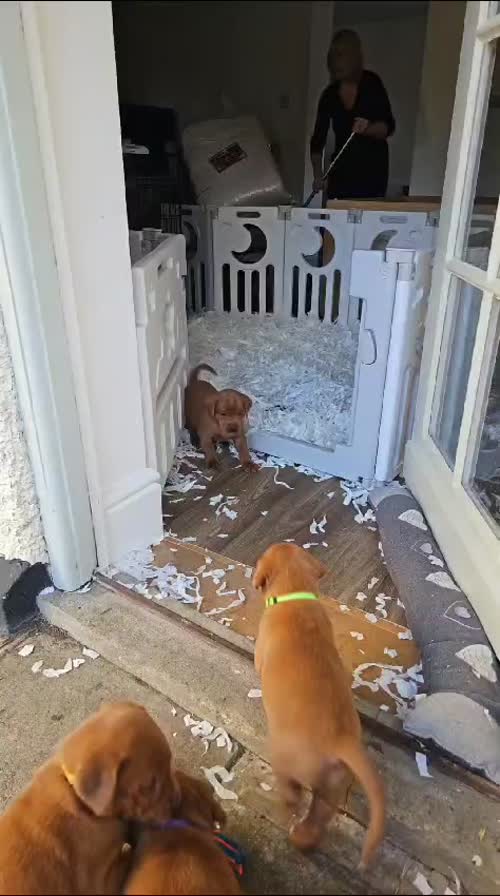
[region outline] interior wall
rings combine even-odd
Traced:
[[[442,192],[461,47],[466,3],[462,0],[450,0],[446,3],[433,0],[429,6],[416,132],[411,173],[410,194],[440,196]]]
[[[340,28],[353,28],[359,35],[362,42],[366,69],[374,70],[381,78],[389,95],[396,123],[396,131],[389,141],[390,153],[389,194],[400,195],[403,187],[409,186],[411,173],[426,30],[427,3],[393,3],[377,4],[338,2],[335,6],[334,25],[336,31]]]
[[[489,105],[485,125],[476,192],[477,196],[483,197],[497,197],[500,193],[500,61],[500,57],[497,53],[493,74]]]
[[[38,498],[20,410],[11,356],[2,311],[0,307],[0,555],[10,559],[19,559],[32,563],[48,560]]]
[[[276,145],[285,184],[294,196],[302,195],[304,168],[304,125],[306,114],[309,64],[309,41],[312,4],[307,2],[191,2],[119,2],[114,4],[114,27],[120,101],[175,108],[181,128],[196,121],[228,114],[254,114],[259,118],[270,141]]]
[[[329,79],[327,67],[327,55],[333,32],[333,21],[335,5],[331,0],[324,2],[311,2],[311,23],[309,43],[309,66],[307,100],[305,123],[305,153],[303,198],[305,202],[311,191],[313,180],[313,173],[310,158],[310,139],[314,129],[319,99]],[[310,207],[320,207],[322,203],[322,196],[319,192],[310,203]],[[324,156],[328,157],[328,145]]]

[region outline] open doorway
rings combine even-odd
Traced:
[[[113,3],[115,40],[130,228],[145,235],[142,252],[154,247],[164,232],[183,232],[187,240],[187,281],[190,351],[194,363],[208,362],[217,370],[221,387],[238,384],[253,397],[252,424],[255,433],[270,433],[274,438],[255,436],[254,445],[350,478],[375,479],[387,358],[394,335],[390,331],[395,295],[389,296],[383,314],[374,306],[374,296],[350,296],[353,251],[397,247],[431,252],[435,245],[440,189],[424,181],[419,185],[434,202],[420,207],[405,205],[393,214],[340,210],[302,213],[300,207],[312,184],[308,181],[309,143],[319,97],[328,81],[326,58],[333,30],[350,27],[360,34],[368,66],[379,69],[394,107],[397,125],[391,148],[390,195],[404,201],[412,189],[413,152],[419,131],[420,96],[426,70],[435,66],[434,33],[440,26],[440,4],[393,3],[389,4],[339,3],[118,3]],[[460,45],[464,3],[452,4],[459,24],[448,62],[450,87],[446,115],[441,107],[441,128],[446,130],[442,158],[431,163],[432,174],[444,161]],[[395,440],[382,479],[392,478],[401,465],[406,429]],[[411,422],[417,369],[412,361],[412,377],[401,397],[405,426]],[[405,337],[415,346],[424,311],[423,305]],[[259,369],[259,345],[268,345],[265,376]],[[397,54],[387,52],[395,28],[398,32]],[[359,421],[371,419],[367,428],[361,433]]]
[[[256,116],[270,145],[285,190],[296,203],[304,199],[304,175],[307,164],[307,145],[320,92],[328,83],[326,55],[332,34],[339,29],[354,29],[361,37],[366,67],[378,73],[388,92],[397,126],[390,144],[390,172],[387,196],[441,196],[466,3],[460,0],[445,5],[438,2],[388,2],[368,3],[357,0],[339,0],[335,3],[203,3],[190,0],[183,2],[113,2],[115,40],[120,104],[149,108],[150,120],[142,123],[129,114],[124,117],[124,136],[130,139],[138,133],[156,143],[162,134],[166,155],[180,154],[182,131],[196,123],[247,115]],[[195,197],[183,174],[177,176],[172,195],[188,203]],[[322,34],[315,29],[314,7],[322,7]],[[152,110],[164,110],[163,119]]]

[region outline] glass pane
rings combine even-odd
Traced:
[[[452,276],[444,332],[444,336],[439,367],[431,426],[431,434],[449,466],[453,469],[455,462],[464,404],[473,351],[482,295],[480,290]]]
[[[500,536],[500,348],[499,344],[500,336],[500,326],[497,322],[497,329],[490,384],[483,422],[479,438],[479,447],[468,486],[476,498],[479,505],[485,514],[494,524]]]
[[[475,188],[468,216],[462,259],[485,271],[487,267],[497,202],[500,194],[500,166],[498,162],[500,157],[500,53],[495,56],[496,40],[489,45],[488,51],[491,55],[490,63],[492,71],[491,88],[484,118],[484,125],[476,165]]]

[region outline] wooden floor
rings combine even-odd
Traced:
[[[163,510],[165,528],[178,538],[191,537],[199,545],[251,566],[271,543],[293,538],[298,545],[317,542],[311,549],[331,571],[322,583],[322,589],[343,604],[380,615],[375,600],[376,595],[383,593],[391,598],[385,605],[388,619],[406,626],[404,610],[397,600],[397,592],[387,571],[379,550],[379,535],[374,522],[357,524],[354,509],[343,504],[344,494],[338,480],[333,479],[319,483],[291,467],[279,470],[263,469],[253,475],[237,467],[235,459],[226,452],[222,455],[218,471],[208,471],[202,459],[190,460],[180,469],[192,473],[192,467],[212,477],[211,482],[202,477],[197,479],[206,489],[193,489],[183,495],[176,492],[164,496]],[[233,507],[238,515],[233,521],[223,514],[216,515],[216,505],[210,505],[210,498],[220,495],[238,498]],[[314,535],[309,531],[313,517],[318,521],[326,514],[325,534]],[[365,601],[356,600],[359,593],[367,595]],[[287,482],[287,487],[276,482]]]

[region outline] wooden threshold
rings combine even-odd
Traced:
[[[179,605],[158,604],[118,582],[99,573],[95,578],[130,603],[139,604],[153,615],[166,615],[177,625],[191,628],[197,634],[226,649],[230,649],[246,660],[253,662],[253,651],[250,641],[247,647],[221,636],[211,628],[196,621],[195,612],[186,607],[179,613]],[[364,729],[368,736],[368,741],[376,749],[371,738],[378,738],[411,754],[422,750],[423,743],[411,734],[405,731],[397,718],[375,714],[373,705],[354,694],[354,702],[361,717]],[[433,744],[425,743],[425,752],[431,758],[432,764],[448,777],[462,782],[482,794],[491,798],[500,803],[500,787],[479,773],[471,770],[459,762],[452,756]]]

